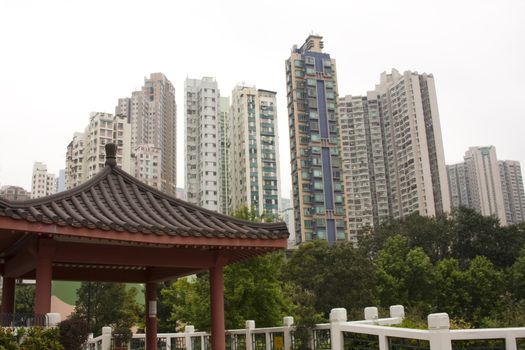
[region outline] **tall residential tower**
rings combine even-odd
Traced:
[[[450,210],[449,193],[434,79],[432,75],[407,71],[402,74],[395,70],[388,74],[383,72],[379,85],[365,96],[346,96],[339,99],[339,112],[341,120],[341,133],[349,230],[351,238],[354,242],[359,229],[367,225],[373,226],[389,218],[400,218],[415,212],[421,215],[433,216]]]
[[[230,111],[228,115],[229,141],[230,146],[229,159],[230,184],[231,196],[230,210],[234,211],[244,207],[253,208],[258,216],[269,216],[278,217],[280,206],[279,158],[278,147],[276,93],[271,91],[256,89],[255,87],[237,86],[232,93]]]
[[[322,36],[310,35],[301,47],[295,46],[286,62],[287,102],[288,108],[292,185],[296,240],[297,244],[314,239],[326,239],[329,243],[346,239],[346,213],[343,193],[344,193],[338,132],[339,126],[336,107],[337,95],[337,82],[335,60],[328,54],[323,52]]]
[[[185,85],[185,188],[189,202],[211,210],[223,212],[222,203],[222,185],[221,162],[222,152],[220,120],[220,96],[217,82],[213,78],[205,77],[201,79],[186,79]]]

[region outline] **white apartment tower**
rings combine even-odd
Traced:
[[[31,199],[47,196],[56,193],[56,179],[55,175],[47,172],[47,167],[45,163],[39,162],[35,162],[33,166],[32,177]]]
[[[373,91],[368,92],[366,96],[347,96],[339,98],[338,105],[341,126],[340,130],[345,183],[345,194],[350,239],[355,241],[356,235],[361,227],[368,225],[373,226],[389,218],[401,218],[414,212],[428,216],[450,211],[450,203],[446,169],[434,80],[432,75],[407,71],[401,74],[395,69],[389,74],[382,72],[380,82]]]
[[[230,112],[229,111],[230,151],[229,168],[231,176],[230,186],[231,190],[231,211],[244,207],[254,208],[258,216],[268,215],[276,217],[279,215],[280,199],[279,165],[276,100],[275,92],[244,86],[236,86],[232,92]]]
[[[117,166],[131,174],[131,129],[126,116],[121,115],[117,116],[108,113],[94,112],[90,115],[89,123],[83,133],[75,133],[73,139],[69,144],[67,148],[66,163],[66,190],[76,186],[98,174],[105,164],[105,144],[110,143],[116,143],[118,147],[117,152]]]
[[[500,176],[502,183],[503,196],[507,222],[509,224],[517,224],[525,221],[525,194],[521,169],[519,161],[506,160],[508,161],[498,161],[500,172]]]
[[[224,212],[222,205],[222,177],[225,176],[221,172],[222,153],[220,111],[220,95],[217,82],[213,78],[205,77],[201,79],[186,79],[185,84],[185,165],[185,182],[187,197],[189,202],[214,211]]]
[[[494,146],[486,147],[471,147],[466,151],[464,159],[469,175],[468,189],[470,196],[470,207],[474,208],[482,214],[486,216],[493,215],[500,219],[501,224],[506,225],[506,217],[500,172],[496,154],[496,150]]]

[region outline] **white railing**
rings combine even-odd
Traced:
[[[525,344],[525,328],[478,329],[458,330],[450,330],[449,316],[445,313],[432,314],[428,316],[428,329],[424,330],[390,327],[401,323],[405,315],[403,306],[399,305],[390,306],[390,315],[386,318],[379,318],[378,309],[374,307],[365,308],[364,320],[354,321],[348,321],[346,310],[341,308],[332,310],[330,314],[330,323],[316,325],[312,332],[310,348],[316,350],[334,349],[335,350],[352,349],[352,342],[366,341],[366,347],[359,346],[363,348],[387,350],[400,344],[409,344],[410,349],[424,348],[434,350],[452,350],[454,342],[478,340],[497,340],[505,343],[505,350],[517,350],[517,340],[522,339]],[[284,317],[283,326],[263,328],[256,328],[253,320],[247,320],[244,329],[226,330],[226,350],[292,350],[294,346],[294,321],[292,317]],[[210,350],[210,334],[205,332],[195,332],[193,326],[186,326],[185,333],[162,333],[157,336],[160,345],[167,350],[177,349],[192,350]],[[111,350],[111,328],[105,326],[101,336],[88,339],[87,350]],[[144,349],[145,334],[134,334],[130,349]]]

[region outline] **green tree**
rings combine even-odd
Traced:
[[[393,304],[401,304],[411,307],[416,307],[424,311],[431,309],[433,299],[435,278],[433,265],[428,257],[422,249],[418,247],[410,249],[408,245],[408,238],[397,235],[388,239],[374,262],[377,268],[378,283],[380,302],[382,306],[386,307]]]
[[[285,278],[288,282],[298,286],[302,290],[315,296],[314,309],[328,318],[331,308],[343,307],[348,310],[349,315],[362,317],[362,308],[376,303],[376,295],[374,266],[364,254],[353,247],[350,242],[343,242],[329,246],[323,239],[306,243],[293,253],[286,266]]]
[[[525,300],[525,247],[521,250],[521,254],[511,267],[509,269],[507,273],[508,286],[508,290],[512,295],[515,298],[519,300]]]
[[[441,312],[447,312],[452,319],[465,319],[468,315],[467,306],[472,303],[472,299],[469,293],[467,282],[467,275],[460,267],[459,260],[450,258],[442,260],[438,262],[435,269],[436,273],[436,298],[434,304],[434,311]]]
[[[35,284],[20,284],[16,286],[15,293],[15,314],[24,314],[29,315],[34,313],[35,288]]]
[[[106,326],[119,327],[123,326],[132,327],[139,319],[143,311],[136,301],[137,290],[134,288],[126,288],[126,285],[122,283],[113,283],[83,282],[77,292],[78,298],[76,303],[73,317],[85,320],[88,324],[91,331],[95,334],[100,334],[102,327]]]

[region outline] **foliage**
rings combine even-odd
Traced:
[[[350,315],[362,314],[362,309],[366,306],[372,305],[377,301],[376,282],[374,267],[370,260],[360,251],[354,248],[350,242],[343,242],[329,246],[326,241],[316,240],[302,245],[289,259],[285,267],[284,276],[286,281],[296,285],[303,290],[312,293],[315,297],[314,309],[327,317],[332,308],[345,307]]]
[[[50,328],[32,327],[27,330],[26,337],[24,337],[20,348],[26,350],[40,350],[44,349],[49,350],[64,350],[64,348],[60,342],[60,332],[58,328]]]
[[[131,330],[129,326],[127,326],[122,323],[118,324],[117,324],[112,333],[116,348],[117,347],[127,347],[132,338],[133,335]]]
[[[35,292],[35,284],[21,284],[16,286],[15,293],[15,313],[29,315],[34,313],[34,309],[33,304],[34,306]]]
[[[295,285],[288,285],[290,292],[293,292],[294,298],[294,303],[292,313],[294,316],[295,329],[294,334],[295,348],[305,350],[310,349],[312,340],[312,332],[316,324],[325,321],[322,314],[317,312],[314,308],[315,302],[315,296],[312,292],[306,291]]]
[[[14,329],[10,328],[8,328],[0,327],[0,350],[17,350],[18,346],[17,337],[14,332]]]
[[[86,342],[90,331],[87,322],[84,320],[76,318],[71,318],[60,322],[58,326],[60,335],[60,341],[63,346],[65,350],[81,350]]]
[[[123,283],[113,283],[83,282],[77,292],[78,296],[73,317],[83,319],[88,323],[90,331],[95,334],[100,334],[102,327],[109,326],[115,328],[119,326],[130,328],[138,321],[142,312],[142,308],[137,303],[135,298],[137,291],[135,288],[127,288]]]

